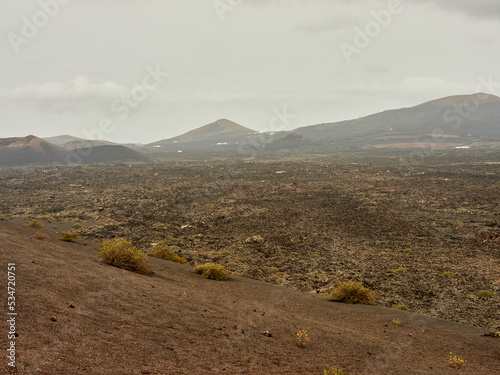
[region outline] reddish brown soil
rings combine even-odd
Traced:
[[[81,235],[98,240],[119,236],[148,252],[156,243],[177,246],[176,252],[192,264],[214,262],[229,266],[233,274],[306,291],[330,292],[338,281],[357,280],[373,290],[377,296],[376,304],[381,306],[406,305],[411,311],[500,332],[500,217],[499,152],[447,151],[426,150],[412,152],[386,151],[312,156],[280,160],[225,158],[168,161],[163,163],[134,165],[110,165],[0,169],[0,219],[54,216],[54,221],[81,220]],[[493,293],[491,298],[479,298],[476,293],[483,290]]]
[[[481,336],[486,330],[378,306],[347,305],[331,302],[323,295],[301,292],[285,287],[233,276],[226,283],[207,280],[193,273],[191,267],[150,258],[154,276],[145,276],[97,263],[98,244],[87,240],[68,243],[60,241],[57,234],[65,224],[45,224],[41,231],[50,235],[48,240],[36,240],[31,237],[37,231],[16,219],[0,223],[0,274],[5,286],[7,263],[16,263],[17,271],[17,370],[11,373],[49,375],[98,374],[108,375],[145,374],[321,374],[326,364],[347,369],[346,373],[383,374],[498,374],[500,359],[500,339]],[[469,361],[461,371],[448,367],[449,351]],[[295,333],[303,328],[309,332],[310,341],[303,349],[296,346]],[[6,357],[2,355],[0,372],[6,373]],[[400,319],[402,324],[398,326],[391,324],[393,319]],[[2,333],[2,353],[7,344]],[[2,331],[6,333],[6,322],[3,318]],[[2,299],[6,301],[6,294],[2,285]],[[263,331],[269,331],[272,337],[265,337]]]

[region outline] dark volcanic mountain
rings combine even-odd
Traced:
[[[47,137],[42,139],[44,140],[58,146],[62,146],[67,143],[69,142],[78,141],[84,141],[84,139],[76,137],[69,135],[59,135],[61,136]]]
[[[116,145],[116,143],[111,142],[103,140],[88,140],[68,135],[63,135],[59,136],[44,138],[42,139],[53,144],[63,148],[67,150],[70,150],[82,148],[95,147],[107,145]]]
[[[214,122],[188,132],[182,135],[172,138],[164,140],[147,145],[148,147],[155,146],[168,147],[172,148],[175,144],[175,148],[185,148],[191,146],[196,147],[205,146],[217,146],[217,144],[234,144],[245,139],[250,134],[255,133],[255,131],[245,127],[226,119],[221,119]]]
[[[303,135],[296,132],[290,132],[284,136],[273,141],[269,143],[265,144],[265,151],[291,150],[301,150],[313,148],[317,148],[319,145],[319,143]]]
[[[448,143],[452,145],[466,145],[487,142],[500,142],[500,98],[492,95],[484,94],[454,96],[428,102],[414,107],[387,111],[358,119],[297,128],[295,131],[313,139],[320,140],[331,143],[355,144],[361,146],[398,144],[402,145],[419,142]]]
[[[101,163],[118,162],[127,161],[144,162],[149,160],[149,158],[142,154],[125,146],[117,145],[104,145],[100,146],[75,149],[68,151],[68,161],[71,163],[85,163],[83,164]]]
[[[78,148],[70,151],[55,145],[35,136],[31,135],[26,137],[6,138],[0,139],[0,166],[17,166],[31,164],[46,164],[55,163],[64,164],[68,163],[72,164],[79,163],[99,163],[129,161],[145,161],[149,159],[141,154],[124,146],[116,145],[107,145],[94,147]]]
[[[5,166],[9,166],[29,164],[44,164],[56,162],[62,162],[65,160],[66,152],[65,150],[35,136],[31,135],[30,136],[24,137],[6,138],[0,139],[0,165]]]

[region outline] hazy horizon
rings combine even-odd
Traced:
[[[0,46],[1,65],[0,102],[1,137],[36,135],[42,138],[66,134],[81,138],[96,138],[101,134],[106,140],[122,143],[148,143],[177,136],[223,117],[256,131],[292,130],[302,126],[353,119],[387,110],[413,106],[447,96],[471,94],[480,91],[500,96],[500,68],[497,62],[500,55],[500,4],[495,1],[393,1],[370,0],[365,2],[314,0],[255,0],[251,1],[189,0],[174,3],[107,0],[101,1],[43,0],[29,3],[7,3],[0,17],[4,39]]]

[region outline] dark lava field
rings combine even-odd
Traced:
[[[136,247],[147,251],[160,244],[167,244],[192,264],[214,262],[228,266],[232,273],[315,293],[328,293],[338,281],[357,280],[374,291],[379,305],[387,306],[404,305],[411,311],[500,331],[500,151],[481,152],[450,150],[411,159],[406,158],[403,151],[351,152],[329,155],[287,156],[276,162],[263,156],[245,159],[237,156],[177,156],[149,164],[129,164],[0,168],[0,220],[35,217],[48,227],[52,221],[73,221],[83,225],[78,230],[82,236],[100,241],[115,237],[122,237],[133,242]],[[493,297],[478,297],[478,291],[491,291]]]

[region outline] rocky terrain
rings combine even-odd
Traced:
[[[197,161],[178,158],[169,162],[143,165],[88,166],[0,169],[0,214],[4,217],[50,216],[57,220],[79,219],[83,224],[81,234],[90,239],[124,237],[146,251],[160,243],[175,246],[176,252],[191,263],[216,262],[229,266],[233,274],[270,282],[300,290],[320,293],[329,292],[339,280],[359,280],[376,292],[378,304],[383,306],[404,305],[411,311],[494,330],[500,330],[500,216],[499,155],[456,150],[450,153],[429,155],[425,160],[426,165],[401,165],[401,155],[386,151],[316,156],[306,160],[225,159],[221,157]],[[493,297],[483,298],[475,294],[482,290],[493,292]]]
[[[193,272],[193,267],[153,258],[148,259],[153,275],[146,276],[98,263],[99,244],[87,239],[78,239],[73,242],[60,241],[62,231],[70,230],[75,222],[42,220],[43,228],[32,228],[25,225],[33,219],[14,218],[0,222],[0,264],[14,263],[16,278],[16,368],[7,367],[5,354],[0,358],[0,373],[5,374],[32,375],[100,375],[263,374],[323,374],[326,366],[330,369],[341,368],[346,375],[455,374],[459,372],[487,375],[497,374],[500,357],[500,339],[486,335],[490,331],[409,312],[377,306],[353,305],[332,302],[327,296],[302,292],[281,286],[231,275],[228,281],[221,282],[205,279]],[[449,366],[450,353],[467,362],[460,371]],[[298,347],[297,332],[307,330],[309,341],[302,347]],[[39,230],[50,237],[41,241],[32,237]],[[7,267],[2,267],[0,277],[7,280]],[[5,332],[10,328],[5,318],[0,325]]]

